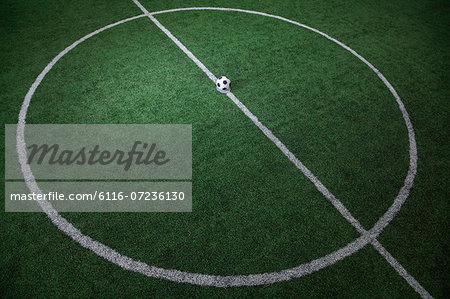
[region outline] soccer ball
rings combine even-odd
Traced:
[[[226,93],[230,91],[230,81],[227,77],[223,76],[222,76],[218,78],[216,82],[216,87],[217,91],[224,93]]]

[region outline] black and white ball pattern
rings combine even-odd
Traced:
[[[222,76],[218,78],[216,82],[216,86],[217,90],[224,92],[225,91],[229,91],[230,89],[230,81],[227,77],[223,76]]]

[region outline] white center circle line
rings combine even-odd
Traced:
[[[248,286],[266,284],[283,281],[313,273],[338,261],[354,253],[375,239],[395,216],[408,196],[417,170],[417,151],[413,128],[407,112],[400,98],[392,86],[386,79],[375,67],[349,47],[321,32],[313,28],[285,18],[260,12],[229,8],[199,7],[183,8],[154,12],[133,17],[108,25],[93,32],[76,41],[56,56],[39,75],[26,94],[20,111],[17,129],[16,143],[21,169],[28,187],[31,192],[42,193],[37,184],[29,166],[26,162],[26,146],[24,136],[27,112],[32,96],[43,79],[59,59],[85,40],[103,31],[127,22],[150,15],[181,11],[196,10],[212,10],[244,12],[279,19],[305,28],[321,35],[343,47],[357,57],[372,69],[389,89],[398,103],[408,130],[409,142],[410,164],[404,185],[400,190],[393,204],[368,233],[363,235],[341,248],[323,257],[290,269],[269,273],[225,276],[194,273],[171,269],[165,269],[149,265],[122,255],[109,247],[83,234],[57,212],[49,202],[43,201],[38,202],[42,209],[58,228],[82,246],[89,249],[98,255],[128,270],[141,273],[150,277],[164,278],[172,281],[217,287]]]

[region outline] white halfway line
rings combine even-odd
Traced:
[[[328,190],[312,172],[297,159],[293,153],[289,151],[287,147],[265,126],[257,118],[233,93],[229,92],[226,94],[262,132],[277,146],[316,187],[333,205],[351,225],[355,227],[358,232],[364,235],[368,233],[362,226],[357,219],[353,217],[346,207]],[[151,21],[167,35],[214,83],[218,80],[215,75],[190,51],[165,27],[151,14],[147,10],[138,0],[132,0]],[[374,237],[372,243],[375,248],[389,263],[422,297],[427,298],[432,297],[398,262]]]

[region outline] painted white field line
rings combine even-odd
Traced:
[[[126,270],[137,272],[150,277],[167,279],[175,282],[217,287],[228,287],[251,286],[275,283],[301,277],[307,275],[331,265],[353,254],[372,241],[366,234],[354,240],[343,247],[327,255],[295,267],[277,272],[257,274],[224,276],[216,275],[209,275],[155,267],[120,254],[113,249],[85,235],[57,212],[49,201],[38,201],[39,205],[56,227],[79,244],[103,258]],[[26,125],[26,116],[33,94],[47,74],[61,58],[82,42],[107,29],[146,16],[138,15],[103,27],[79,39],[58,54],[44,69],[38,76],[28,91],[22,104],[17,125],[16,146],[22,173],[26,184],[30,191],[38,194],[42,193],[27,162],[24,133]]]
[[[359,250],[372,241],[392,219],[408,196],[415,173],[410,171],[416,167],[417,160],[410,159],[410,166],[405,183],[395,201],[388,211],[377,223],[383,225],[381,229],[375,230],[371,233],[363,235],[340,249],[325,256],[293,268],[271,273],[244,275],[227,276],[207,275],[187,272],[171,269],[165,269],[151,266],[122,255],[105,245],[92,239],[82,233],[69,222],[58,214],[58,213],[49,202],[39,202],[42,209],[56,226],[63,232],[84,247],[111,262],[125,269],[143,274],[152,277],[168,279],[172,281],[219,287],[224,287],[267,284],[283,281],[310,274],[323,268],[329,266]],[[19,115],[16,142],[20,165],[26,183],[31,192],[42,193],[37,184],[29,166],[26,162],[26,157],[24,133],[26,116],[31,99],[35,91],[45,76],[57,62],[61,58],[71,50],[85,40],[105,30],[132,20],[146,16],[140,15],[105,26],[76,41],[56,56],[39,75],[26,94]],[[249,13],[287,20],[281,17],[270,15],[264,13],[227,8],[196,7],[198,8],[183,8],[157,12],[153,12],[153,14],[186,10],[213,10],[236,11]],[[410,148],[416,145],[411,123],[405,120],[410,138]],[[396,97],[397,101],[401,103],[400,109],[406,111],[400,99]],[[294,24],[301,25],[300,23],[289,21]],[[384,217],[388,214],[393,217]],[[414,152],[410,150],[411,157]],[[411,144],[411,138],[415,141]]]
[[[270,130],[260,122],[252,112],[230,92],[226,94],[240,109],[246,116],[250,118],[257,127],[293,162],[300,171],[312,181],[317,188],[335,207],[360,233],[367,233],[359,222],[350,213],[340,201],[332,195],[329,191],[312,173],[309,169],[305,167]],[[215,84],[217,77],[202,63],[196,58],[194,54],[190,51],[166,28],[154,17],[146,10],[138,0],[132,0],[144,13],[150,20],[154,23],[179,47]]]
[[[250,118],[255,125],[273,142],[294,165],[313,183],[316,187],[333,205],[343,216],[348,222],[352,224],[360,234],[365,234],[369,233],[365,230],[357,219],[353,217],[346,207],[342,203],[342,202],[333,195],[321,182],[301,161],[296,158],[294,154],[272,133],[272,131],[262,124],[254,114],[241,102],[237,98],[233,93],[229,92],[228,91],[227,95],[239,108],[246,116]]]
[[[265,126],[257,118],[232,92],[226,94],[240,109],[246,116],[250,118],[253,122],[296,166],[316,187],[333,205],[343,216],[350,224],[356,228],[359,233],[364,234],[368,233],[362,226],[357,219],[355,219],[341,201],[334,196],[307,167],[303,165],[275,135]],[[138,0],[132,0],[148,17],[155,24],[205,73],[215,84],[216,78],[208,68],[202,63],[166,28],[154,17],[146,10]],[[356,56],[371,68],[380,78],[390,90],[397,99],[399,97],[395,90],[383,75],[370,63],[356,52],[344,44],[313,28],[301,24],[304,27],[315,32],[320,34],[336,43],[337,43]],[[397,271],[416,291],[423,296],[429,295],[419,283],[419,288],[416,287],[418,282],[411,276],[406,271]],[[377,232],[381,233],[381,228],[385,228],[379,220],[371,231],[371,235],[377,235]],[[406,112],[406,121],[410,123],[409,116],[401,101],[399,105],[402,111]],[[382,255],[391,265],[393,265],[388,258],[389,256],[393,258],[385,249]],[[281,17],[279,19],[300,25],[300,24]],[[374,237],[374,244],[382,245]],[[392,221],[393,216],[391,213],[388,218]],[[397,262],[395,263],[403,269],[405,269]],[[243,12],[249,12],[245,10],[239,10]],[[380,253],[380,250],[374,245]],[[269,16],[267,13],[263,15]],[[415,285],[411,284],[415,281]],[[421,293],[422,289],[425,293]]]
[[[384,248],[378,240],[375,239],[371,242],[374,247],[386,260],[397,272],[401,276],[402,276],[415,291],[420,294],[422,298],[433,298],[420,284],[414,277],[410,275],[402,265]]]
[[[241,9],[213,7],[189,7],[187,8],[179,8],[160,11],[149,13],[152,15],[182,11],[201,10],[230,11],[252,14],[278,19],[304,28],[314,32],[320,35],[342,47],[358,58],[372,70],[381,80],[389,90],[394,97],[398,105],[407,128],[408,134],[410,163],[404,183],[393,203],[385,213],[378,221],[370,231],[371,234],[376,236],[380,234],[383,229],[389,224],[401,208],[409,195],[410,189],[412,188],[414,179],[417,172],[417,148],[413,126],[408,113],[401,99],[394,88],[381,72],[363,57],[355,51],[343,43],[328,35],[314,28],[298,22],[279,16],[261,12]]]
[[[176,37],[159,22],[156,18],[152,16],[140,2],[136,0],[132,0],[152,22],[157,26],[187,55],[209,78],[215,83],[217,79],[215,75],[211,72],[206,67],[201,61],[196,58],[194,54],[185,47]]]

